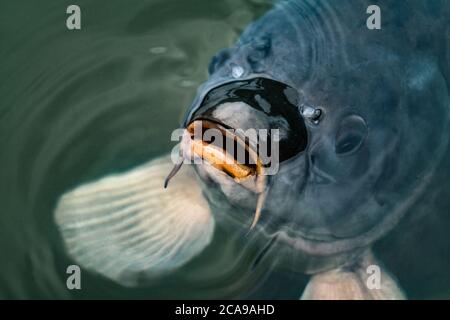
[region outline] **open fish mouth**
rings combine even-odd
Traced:
[[[241,182],[246,179],[259,176],[263,173],[263,167],[262,162],[258,155],[256,150],[250,144],[248,139],[237,134],[228,128],[223,124],[209,120],[194,120],[186,129],[190,139],[189,146],[191,154],[207,162],[215,168],[231,177],[237,182]]]
[[[257,147],[252,147],[248,138],[237,134],[236,131],[221,123],[215,121],[204,119],[196,119],[187,126],[185,135],[189,140],[187,144],[190,154],[206,162],[216,169],[224,173],[235,180],[235,182],[247,186],[252,185],[250,189],[258,195],[253,221],[250,227],[250,231],[254,228],[259,220],[266,196],[267,179],[264,173],[264,167],[261,160],[257,152]]]
[[[180,159],[168,176],[165,182],[165,186],[180,168],[183,162],[190,162],[196,164],[204,165],[203,169],[215,180],[230,178],[236,183],[257,195],[256,209],[251,229],[255,226],[259,218],[269,189],[268,176],[276,174],[280,163],[296,156],[305,151],[308,143],[308,135],[305,122],[299,108],[300,98],[298,91],[288,85],[272,79],[259,77],[243,80],[228,82],[213,88],[194,102],[193,106],[184,121],[184,131],[180,151]]]
[[[185,130],[181,145],[180,154],[181,160],[168,175],[165,182],[165,187],[167,187],[168,183],[177,173],[186,159],[193,160],[195,164],[202,164],[204,160],[209,165],[233,179],[236,183],[240,184],[249,189],[258,195],[254,217],[251,225],[250,230],[254,228],[259,220],[266,196],[267,184],[267,179],[264,173],[264,168],[263,163],[257,153],[257,147],[252,147],[249,139],[244,136],[237,134],[235,130],[226,125],[213,120],[203,119],[198,119],[191,122]],[[200,158],[200,162],[195,160]]]

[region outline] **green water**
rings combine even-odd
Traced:
[[[66,287],[66,267],[74,263],[65,253],[61,239],[53,220],[53,211],[58,197],[70,188],[113,172],[120,172],[171,151],[170,134],[177,127],[185,109],[193,99],[198,85],[206,79],[209,60],[216,51],[233,43],[245,26],[271,7],[269,0],[131,0],[75,1],[82,9],[82,30],[70,31],[66,28],[66,8],[74,1],[50,0],[43,1],[1,0],[0,6],[0,298],[290,298],[299,298],[307,278],[288,269],[274,266],[275,257],[265,260],[254,269],[250,267],[261,249],[259,243],[243,248],[241,240],[218,227],[212,245],[200,256],[177,272],[139,289],[125,288],[89,272],[82,272],[82,290],[69,291]],[[395,271],[402,281],[402,271],[413,270],[395,253],[387,252],[386,248],[392,247],[389,239],[378,246],[390,269]],[[413,298],[448,297],[448,291],[432,287],[422,290],[413,283],[402,282]],[[424,282],[433,276],[436,284],[449,279],[423,273]],[[415,250],[404,250],[411,255]]]
[[[66,27],[66,9],[73,1],[1,1],[0,6],[0,211],[0,298],[225,298],[248,297],[298,297],[301,292],[300,282],[290,290],[269,290],[262,294],[258,293],[268,275],[266,269],[259,268],[250,274],[246,272],[257,251],[250,249],[244,252],[219,229],[216,233],[213,246],[203,255],[178,272],[155,282],[147,288],[135,289],[123,288],[94,274],[82,272],[82,291],[69,291],[66,287],[66,267],[73,262],[65,254],[60,237],[53,221],[53,210],[58,197],[70,188],[112,172],[120,172],[171,150],[170,134],[178,125],[185,108],[190,104],[200,83],[206,79],[209,60],[218,49],[231,45],[245,26],[269,8],[267,1],[220,0],[76,1],[81,9],[81,30],[69,31]]]

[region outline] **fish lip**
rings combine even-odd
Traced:
[[[194,100],[190,106],[182,121],[182,125],[185,127],[191,122],[193,121],[193,117],[202,106],[206,98],[210,92],[220,87],[228,85],[233,83],[249,81],[259,79],[264,79],[273,81],[281,83],[291,88],[295,88],[295,84],[291,82],[284,79],[279,78],[269,73],[252,73],[245,77],[239,78],[235,78],[223,77],[217,78],[213,81],[208,81],[201,85],[199,89],[198,93]]]
[[[185,127],[186,129],[190,126],[196,121],[208,121],[212,123],[217,125],[219,130],[226,129],[237,129],[211,116],[205,115],[199,115],[190,121]]]

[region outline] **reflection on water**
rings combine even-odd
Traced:
[[[193,99],[197,86],[206,79],[209,60],[218,49],[231,45],[246,25],[271,7],[268,0],[190,0],[76,1],[82,11],[82,31],[68,31],[65,26],[66,9],[70,1],[3,1],[0,7],[0,100],[0,251],[2,255],[0,267],[0,298],[165,298],[298,298],[305,284],[305,277],[290,270],[273,266],[277,256],[266,257],[253,270],[251,267],[264,245],[257,240],[243,247],[241,237],[219,227],[212,245],[200,256],[177,272],[152,283],[150,287],[135,289],[121,287],[94,274],[82,273],[82,291],[70,292],[66,289],[66,267],[73,262],[66,256],[52,216],[57,198],[70,188],[112,172],[120,172],[171,150],[170,133],[178,125],[184,110]],[[384,253],[390,240],[379,246]],[[393,255],[385,254],[392,267]],[[424,293],[417,289],[417,296]]]

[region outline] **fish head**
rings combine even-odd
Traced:
[[[204,121],[226,129],[257,130],[256,138],[242,145],[256,153],[257,166],[249,170],[244,162],[243,175],[238,174],[242,168],[224,170],[207,159],[195,167],[205,186],[205,193],[212,204],[227,201],[239,216],[237,220],[244,226],[248,226],[254,211],[260,205],[261,216],[257,224],[268,233],[277,235],[292,247],[309,255],[328,256],[366,248],[395,226],[426,188],[427,182],[448,143],[448,90],[437,63],[432,59],[393,46],[389,47],[360,43],[360,38],[318,45],[317,37],[304,31],[304,20],[300,21],[283,7],[279,7],[249,27],[234,48],[221,50],[211,61],[209,79],[200,87],[196,98],[186,114],[184,124],[187,129],[195,122]],[[265,158],[258,154],[261,134],[266,129],[270,147],[276,146]],[[258,200],[263,193],[263,203]]]

